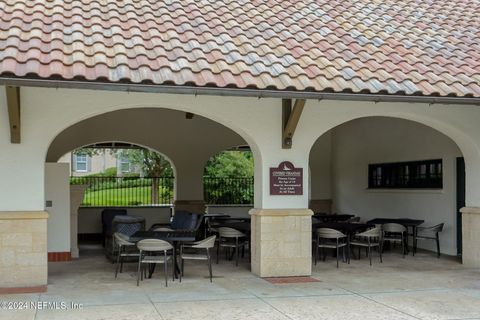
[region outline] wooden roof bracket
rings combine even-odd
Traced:
[[[16,86],[8,86],[7,84],[6,89],[7,105],[9,118],[10,130],[10,138],[12,144],[19,144],[21,141],[21,128],[20,105],[20,87]]]
[[[292,140],[306,101],[305,99],[296,99],[292,110],[292,99],[282,99],[282,149],[290,149],[292,146]]]

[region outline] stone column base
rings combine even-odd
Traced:
[[[462,263],[469,267],[480,268],[480,207],[465,207],[460,210],[462,213]]]
[[[47,223],[48,213],[40,211],[38,212],[0,212],[0,292],[6,293],[25,292],[32,292],[45,291],[47,282]]]
[[[251,265],[253,273],[261,277],[305,276],[311,276],[312,251],[311,247],[312,227],[311,217],[314,213],[308,209],[253,209],[248,213],[252,216],[251,229],[251,247],[252,261]]]
[[[195,213],[205,214],[206,209],[205,202],[202,200],[175,200],[174,205],[174,209],[177,210],[185,210],[190,212]]]

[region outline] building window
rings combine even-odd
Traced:
[[[129,161],[121,158],[120,161],[120,171],[123,173],[127,173],[131,172],[131,165]]]
[[[87,172],[88,170],[88,157],[87,155],[83,155],[79,154],[75,156],[75,171],[78,172]]]
[[[439,189],[443,188],[442,159],[437,159],[433,160],[417,161],[392,163],[370,164],[368,173],[369,179],[368,187],[372,189],[386,188],[389,189],[420,189],[424,188],[431,189]]]

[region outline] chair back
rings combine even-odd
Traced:
[[[361,218],[359,217],[353,217],[351,218],[350,218],[346,221],[349,223],[359,223]]]
[[[116,216],[123,215],[127,215],[127,210],[123,209],[104,209],[101,214],[102,226],[102,230],[105,236],[106,235],[112,235],[112,224],[113,220]]]
[[[214,235],[207,238],[197,242],[196,241],[194,245],[191,246],[194,248],[213,248],[215,244],[216,236],[217,235]]]
[[[422,235],[435,235],[438,233],[443,231],[444,223],[441,223],[434,226],[428,227],[422,227],[417,229],[417,232]]]
[[[133,243],[129,241],[129,237],[128,236],[124,234],[119,232],[115,232],[114,235],[114,239],[116,244],[119,245],[133,245]]]
[[[381,230],[382,232],[381,228],[377,227],[376,227],[369,230],[359,233],[356,234],[356,236],[372,238],[380,238],[382,233]]]
[[[218,227],[219,237],[224,238],[237,238],[243,237],[247,236],[243,233],[235,229],[227,227]]]
[[[328,228],[318,228],[317,231],[317,236],[318,238],[329,239],[337,239],[346,237],[346,235],[339,231],[334,229]]]
[[[434,226],[427,228],[423,229],[423,231],[427,231],[435,233],[441,232],[443,231],[444,223],[439,223],[441,224],[438,224]]]
[[[195,230],[197,226],[197,222],[199,218],[199,215],[188,211],[182,210],[176,210],[173,217],[171,224],[171,228],[175,230]]]
[[[168,242],[163,240],[155,239],[146,239],[139,241],[137,244],[138,249],[142,251],[154,251],[152,252],[161,251],[165,251],[173,249],[173,246]]]
[[[128,236],[132,236],[136,232],[145,230],[145,219],[144,217],[128,215],[118,215],[113,218],[112,223],[112,232],[119,232]]]
[[[394,223],[385,223],[387,224],[383,224],[382,228],[384,232],[398,233],[402,233],[407,231],[406,227],[400,224]]]

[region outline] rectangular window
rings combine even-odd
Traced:
[[[372,189],[420,189],[424,188],[429,189],[439,189],[443,188],[442,159],[436,159],[434,160],[414,161],[406,162],[371,164],[370,163],[368,172],[369,180],[368,187]]]
[[[123,173],[127,173],[131,172],[131,166],[129,161],[124,159],[120,159],[120,171]]]
[[[88,170],[88,159],[87,155],[76,155],[75,158],[75,171],[80,172],[87,172]]]

